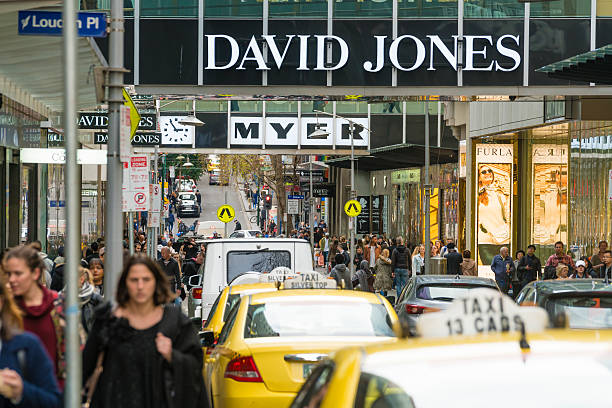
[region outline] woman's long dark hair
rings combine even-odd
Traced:
[[[144,265],[154,276],[156,283],[155,291],[153,297],[153,301],[155,305],[162,305],[168,303],[172,300],[172,294],[170,290],[169,283],[167,276],[160,268],[157,263],[147,256],[138,254],[130,257],[126,262],[118,282],[116,297],[117,303],[122,307],[126,306],[130,299],[126,283],[127,277],[131,268],[136,265]]]

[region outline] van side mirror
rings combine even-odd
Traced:
[[[196,275],[194,275],[190,276],[188,282],[189,286],[194,287],[201,286],[201,282],[202,276],[198,274]]]
[[[210,347],[214,346],[214,342],[215,340],[213,331],[200,331],[199,334],[200,341],[202,347]]]

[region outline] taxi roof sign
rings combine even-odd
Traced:
[[[509,297],[493,289],[479,288],[470,291],[470,296],[463,298],[458,298],[454,300],[449,308],[441,312],[429,313],[422,315],[417,322],[417,333],[424,337],[446,337],[456,335],[473,335],[508,332],[521,332],[524,325],[524,331],[528,333],[545,331],[549,324],[548,314],[544,309],[537,307],[520,307]]]
[[[233,220],[235,216],[235,211],[232,206],[228,205],[221,205],[217,210],[217,218],[221,221],[225,223],[227,223]]]
[[[337,288],[337,283],[333,278],[329,278],[317,272],[310,272],[306,273],[298,274],[297,276],[288,278],[284,283],[284,289],[333,289]]]
[[[350,200],[345,203],[344,208],[345,213],[350,217],[356,217],[361,213],[362,209],[361,204],[356,200]]]

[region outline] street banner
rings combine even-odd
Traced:
[[[120,162],[127,162],[130,158],[132,152],[131,143],[131,108],[127,106],[121,106],[120,109]]]
[[[123,163],[123,175],[122,200],[122,212],[129,212],[149,211],[149,161],[146,155],[140,156],[132,156],[129,161]]]

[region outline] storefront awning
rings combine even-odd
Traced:
[[[356,166],[359,170],[371,171],[382,170],[396,169],[414,166],[423,166],[425,159],[425,146],[413,144],[399,144],[373,149],[371,149],[368,156],[355,156]],[[458,149],[443,147],[430,147],[430,164],[441,164],[457,162],[458,158]],[[324,162],[330,166],[342,168],[350,168],[350,156],[343,157],[327,160]]]
[[[45,10],[61,10],[51,5],[62,2],[44,1],[23,1],[17,8],[12,1],[6,3],[0,2],[0,81],[0,92],[46,116],[63,111],[63,95],[64,79],[62,37],[36,36],[28,36],[18,35],[18,10],[45,6]],[[89,108],[97,106],[92,67],[106,64],[104,59],[94,42],[84,38],[79,38],[77,44],[77,103],[79,109]]]
[[[599,84],[612,84],[612,43],[598,49],[581,54],[547,65],[535,70],[538,72],[546,73],[548,77],[581,82],[591,82]]]

